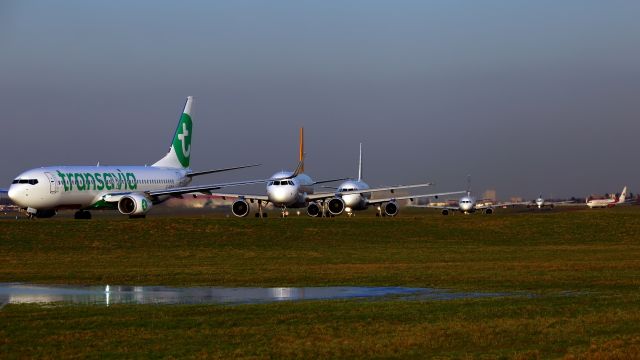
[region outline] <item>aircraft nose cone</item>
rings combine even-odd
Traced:
[[[15,204],[19,204],[20,206],[22,195],[23,195],[23,191],[14,185],[12,185],[9,189],[7,195]]]
[[[273,189],[270,193],[270,197],[272,198],[272,202],[278,203],[281,204],[286,204],[291,202],[292,200],[292,192],[288,189],[284,187],[282,187],[277,189]]]
[[[350,207],[352,208],[359,204],[360,199],[360,195],[355,194],[351,194],[342,196],[344,202],[346,207]]]

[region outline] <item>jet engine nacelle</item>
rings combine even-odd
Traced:
[[[319,204],[315,202],[310,202],[307,207],[307,215],[313,217],[317,217],[321,215],[322,210]]]
[[[152,206],[152,202],[144,196],[140,194],[132,194],[128,195],[122,196],[118,203],[118,209],[122,214],[127,215],[144,215],[150,210]]]
[[[493,211],[493,209],[489,207],[490,208],[486,208],[484,211],[484,214],[489,215],[493,214],[494,209]]]
[[[345,204],[343,200],[341,198],[335,197],[328,201],[327,206],[328,210],[330,214],[335,216],[339,215],[343,212],[345,208]]]
[[[245,217],[249,214],[250,208],[250,207],[246,200],[242,199],[239,199],[234,202],[231,209],[233,214],[237,217]]]
[[[442,209],[441,214],[446,216],[449,215],[450,211],[447,209]]]
[[[386,216],[394,217],[395,216],[399,213],[399,207],[397,203],[393,201],[389,202],[384,205],[384,212]]]

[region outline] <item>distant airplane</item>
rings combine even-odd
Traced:
[[[527,206],[527,208],[536,207],[539,209],[542,209],[546,207],[552,209],[556,206],[567,205],[576,205],[575,201],[562,201],[556,202],[546,201],[543,197],[541,193],[538,198],[532,202],[528,202],[520,203]]]
[[[622,191],[619,197],[615,197],[606,199],[596,199],[588,198],[585,205],[592,209],[595,208],[604,208],[613,207],[619,204],[624,204],[627,194],[627,187],[625,186]]]
[[[360,143],[359,152],[358,175],[357,180],[351,179],[340,184],[336,189],[339,194],[345,194],[346,192],[362,190],[369,190],[369,192],[363,192],[354,194],[342,195],[342,199],[344,203],[345,207],[344,211],[350,216],[356,211],[366,210],[371,206],[379,205],[377,208],[378,216],[396,216],[399,211],[398,200],[412,199],[426,197],[434,197],[464,193],[464,191],[460,191],[432,194],[410,195],[392,197],[376,199],[371,200],[371,190],[369,185],[362,180],[362,171],[363,167],[362,162],[362,143]],[[418,184],[416,185],[404,185],[376,188],[375,191],[390,191],[392,194],[395,190],[422,187],[432,184]],[[314,211],[310,216],[318,216],[319,213]]]
[[[443,206],[437,205],[409,205],[412,207],[429,208],[441,210],[442,215],[448,215],[456,211],[458,211],[464,214],[470,214],[478,211],[482,211],[482,213],[488,215],[493,214],[495,207],[504,206],[512,206],[516,204],[514,203],[486,204],[478,204],[476,198],[471,195],[470,182],[470,177],[468,177],[468,187],[465,196],[461,197],[456,206],[447,205]]]
[[[187,186],[195,176],[221,172],[256,166],[258,164],[195,172],[190,169],[191,139],[193,133],[191,113],[194,98],[189,95],[175,131],[170,149],[166,156],[150,166],[62,166],[44,167],[28,170],[15,178],[7,192],[10,199],[17,205],[26,210],[29,217],[45,218],[54,216],[59,209],[78,209],[74,217],[78,219],[91,219],[89,210],[98,209],[118,210],[123,214],[132,217],[144,217],[154,204],[160,203],[170,197],[188,193],[205,192],[230,186],[260,183],[266,180],[255,180],[196,186]]]
[[[279,172],[273,175],[267,184],[265,195],[256,194],[224,193],[213,193],[212,195],[227,198],[236,198],[231,208],[232,213],[238,217],[246,217],[250,212],[250,203],[257,203],[258,207],[256,217],[264,217],[263,207],[270,203],[281,210],[281,217],[288,217],[288,209],[297,208],[306,208],[309,216],[315,217],[327,214],[333,216],[340,215],[346,208],[344,197],[348,196],[381,191],[387,191],[410,187],[423,187],[430,186],[430,183],[412,185],[405,187],[392,187],[360,189],[338,192],[328,192],[314,193],[314,185],[346,180],[346,178],[341,178],[318,181],[313,181],[308,175],[304,174],[304,133],[302,127],[300,131],[299,162],[294,172],[285,171]],[[397,205],[394,199],[385,199],[387,203],[385,206],[390,214],[397,215]],[[435,196],[440,194],[431,194]]]

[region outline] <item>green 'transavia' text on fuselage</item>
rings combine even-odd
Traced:
[[[69,191],[114,190],[137,190],[137,180],[134,173],[130,172],[124,173],[119,171],[115,173],[111,172],[102,172],[64,173],[57,170],[57,174],[61,181],[64,187],[64,191]]]

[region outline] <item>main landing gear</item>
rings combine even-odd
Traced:
[[[88,211],[84,210],[80,210],[74,213],[74,219],[81,219],[88,220],[92,218],[91,213]]]
[[[263,211],[264,206],[268,205],[267,204],[263,205],[262,203],[262,199],[257,201],[258,205],[258,212],[254,214],[256,218],[266,218],[268,214]]]

